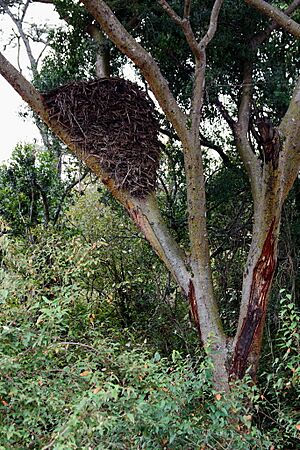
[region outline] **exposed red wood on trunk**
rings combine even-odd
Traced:
[[[199,317],[196,300],[196,297],[195,288],[192,280],[190,279],[189,283],[189,287],[188,298],[190,304],[192,316],[194,321],[197,328],[200,339],[201,341],[201,333]]]
[[[275,238],[274,234],[275,220],[273,218],[269,231],[265,240],[261,254],[254,269],[247,314],[245,318],[235,347],[230,370],[230,375],[237,378],[241,378],[244,376],[247,366],[249,354],[252,347],[256,342],[261,340],[262,330],[266,313],[268,293],[271,285],[276,263],[275,250]]]
[[[144,225],[142,219],[141,215],[138,210],[130,205],[128,201],[126,203],[126,207],[130,215],[133,219],[136,224],[140,229],[142,232],[144,228],[143,225]]]
[[[144,236],[154,249],[159,257],[161,257],[161,253],[157,247],[153,245],[153,241],[151,240],[152,230],[148,223],[139,209],[135,207],[128,201],[126,201],[125,206],[129,214]]]
[[[127,200],[125,205],[130,216],[131,216],[135,223],[143,234],[146,239],[152,244],[150,237],[149,232],[151,233],[151,231],[148,226],[147,221],[145,221],[141,212],[131,204]],[[156,248],[155,249],[159,257],[161,255],[160,254]]]

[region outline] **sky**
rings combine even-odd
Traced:
[[[7,160],[10,156],[12,151],[18,143],[25,142],[33,142],[35,138],[40,143],[40,138],[38,130],[31,120],[24,120],[19,114],[20,111],[25,111],[26,104],[0,74],[0,162]],[[36,3],[29,6],[27,20],[33,23],[42,23],[55,24],[59,23],[58,15],[54,11],[53,6],[46,4]],[[8,41],[13,29],[13,24],[10,18],[6,16],[0,16],[0,48],[3,52],[6,58],[17,68],[17,48],[10,48],[3,51],[3,47]],[[20,54],[21,67],[24,75],[28,77],[29,73],[27,68],[29,64],[27,57],[23,48]],[[38,55],[39,48],[36,46],[32,48]]]

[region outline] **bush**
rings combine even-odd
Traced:
[[[262,374],[260,387],[255,387],[246,381],[235,384],[227,396],[214,392],[211,381],[211,362],[198,351],[189,352],[188,339],[185,354],[177,351],[180,341],[173,340],[167,357],[156,344],[170,338],[158,325],[155,340],[143,325],[154,320],[152,305],[154,293],[151,281],[136,257],[142,258],[143,250],[141,241],[134,247],[125,240],[125,247],[107,241],[104,230],[108,228],[111,217],[103,207],[107,221],[102,223],[103,229],[93,230],[89,238],[89,224],[79,217],[79,230],[35,230],[35,243],[30,245],[22,240],[13,241],[4,236],[0,241],[0,305],[0,449],[54,449],[58,450],[87,449],[166,449],[171,450],[218,449],[242,450],[269,449],[284,450],[297,448],[299,441],[299,400],[299,314],[289,294],[282,292],[278,330],[272,342],[274,359],[273,366]],[[120,286],[116,286],[103,264],[107,257],[107,248],[119,263],[118,252],[124,250],[123,263],[126,268],[123,289],[140,293],[140,300],[131,298],[131,316],[134,323],[142,322],[140,327],[122,327],[115,310],[120,298]],[[162,324],[169,320],[160,306],[159,314]],[[141,315],[137,305],[148,304]],[[130,279],[125,279],[128,272],[135,275]]]
[[[7,449],[74,449],[144,448],[151,449],[166,448],[170,449],[219,448],[227,444],[236,449],[267,448],[259,430],[251,426],[250,407],[245,405],[244,396],[253,396],[253,387],[238,386],[228,398],[214,393],[211,384],[211,367],[208,359],[185,357],[173,350],[172,358],[162,358],[158,352],[137,344],[133,334],[125,330],[108,334],[108,329],[96,318],[93,299],[89,298],[78,274],[84,272],[84,263],[77,263],[84,251],[76,250],[76,245],[63,246],[61,236],[43,234],[42,244],[26,248],[19,242],[12,243],[2,237],[2,267],[0,274],[2,284],[0,322],[0,413],[1,417],[0,448]],[[101,315],[100,305],[97,315]],[[239,417],[238,422],[231,417]]]
[[[299,408],[300,402],[300,332],[299,328],[300,320],[300,315],[291,296],[285,290],[281,290],[279,302],[279,326],[272,342],[272,349],[273,363],[271,367],[260,376],[261,383],[261,399],[257,417],[259,426],[272,435],[274,443],[276,449],[293,450],[300,445],[300,412]]]
[[[53,344],[39,345],[28,331],[23,341],[19,329],[3,327],[1,356],[2,364],[2,375],[0,384],[2,424],[0,434],[1,448],[68,449],[143,449],[178,449],[211,448],[218,449],[227,448],[242,449],[269,448],[270,441],[262,437],[257,428],[251,426],[251,416],[243,401],[246,390],[249,396],[252,390],[241,385],[227,398],[214,393],[210,384],[210,369],[208,361],[202,361],[195,370],[191,360],[174,352],[172,361],[160,358],[158,352],[152,356],[142,349],[125,350],[117,344],[97,338],[92,345],[76,342],[57,341]],[[238,423],[233,417],[241,418]]]

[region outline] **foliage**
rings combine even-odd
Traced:
[[[280,291],[279,309],[278,317],[279,321],[274,341],[273,339],[271,345],[273,359],[272,370],[268,370],[261,375],[261,383],[263,387],[263,399],[260,417],[263,426],[271,431],[276,437],[276,448],[293,449],[299,445],[300,417],[299,405],[300,399],[300,334],[299,330],[300,318],[300,311],[296,307],[291,295],[283,289]]]
[[[89,189],[69,208],[64,227],[45,230],[35,227],[33,244],[3,236],[1,240],[0,298],[1,306],[0,322],[1,340],[0,413],[1,417],[0,448],[69,449],[107,448],[188,449],[200,448],[268,449],[273,445],[280,450],[297,447],[299,385],[299,318],[289,295],[282,293],[280,323],[273,345],[274,366],[264,374],[259,388],[245,382],[237,384],[228,397],[214,392],[211,383],[211,362],[195,349],[186,310],[163,269],[120,209],[112,209],[99,200],[97,189]],[[169,292],[162,292],[156,287],[166,283]],[[155,278],[148,277],[150,272],[155,274]]]
[[[45,57],[41,71],[34,81],[35,86],[42,91],[48,91],[58,86],[74,80],[90,79],[92,74],[94,74],[95,52],[94,46],[89,39],[85,38],[80,34],[81,39],[78,39],[78,33],[74,33],[74,30],[66,29],[54,30],[49,33],[49,51],[47,56]]]
[[[252,389],[245,386],[226,399],[219,395],[214,396],[210,381],[211,376],[209,360],[194,361],[173,351],[171,361],[143,348],[130,349],[132,344],[128,337],[121,344],[105,338],[99,328],[95,327],[87,304],[80,300],[76,286],[71,289],[61,287],[59,297],[49,298],[31,290],[26,300],[18,295],[25,281],[17,278],[1,292],[1,353],[0,410],[1,417],[0,448],[49,448],[60,449],[83,448],[162,448],[166,446],[173,449],[194,448],[201,445],[208,448],[221,448],[226,443],[240,449],[268,448],[270,442],[250,423],[249,408],[243,406],[244,388],[251,397]],[[231,420],[232,412],[240,415],[247,432],[243,432],[240,425]]]
[[[34,145],[27,144],[23,145],[18,145],[13,152],[10,162],[0,167],[0,214],[10,227],[15,234],[25,234],[29,235],[32,227],[42,223],[46,225],[54,216],[59,203],[59,199],[63,191],[63,184],[57,175],[56,166],[57,161],[51,152],[38,150]]]
[[[53,149],[46,150],[30,144],[19,145],[15,148],[9,161],[0,165],[0,218],[5,223],[11,234],[25,236],[32,242],[35,227],[42,225],[46,228],[51,224],[56,225],[65,206],[76,197],[76,192],[73,188],[87,175],[88,170],[83,171],[75,159],[68,157],[64,163],[63,174],[62,169],[61,154],[58,159]]]
[[[9,245],[10,251],[2,257],[7,276],[17,276],[25,282],[23,289],[18,289],[18,298],[28,298],[28,293],[46,297],[50,300],[64,295],[65,291],[77,292],[76,301],[86,303],[94,327],[105,325],[121,336],[124,330],[131,328],[141,340],[148,339],[162,352],[168,353],[174,346],[186,348],[196,343],[196,335],[190,325],[186,328],[181,323],[187,315],[187,306],[179,290],[171,280],[169,275],[130,222],[120,209],[115,210],[99,201],[99,194],[96,189],[88,188],[70,208],[64,220],[60,225],[61,231],[51,226],[46,230],[37,226],[32,232],[34,242],[30,247],[26,242],[18,241]],[[161,340],[162,333],[166,338]]]

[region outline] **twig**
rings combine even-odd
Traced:
[[[201,53],[199,49],[199,45],[192,29],[189,18],[189,13],[187,16],[187,10],[190,14],[190,1],[186,2],[188,4],[185,8],[184,18],[181,18],[173,9],[166,0],[158,0],[158,2],[174,22],[179,26],[180,26],[183,31],[190,48],[196,59],[197,58],[201,58]]]
[[[79,346],[87,349],[93,351],[98,354],[101,353],[98,350],[93,347],[89,345],[77,342],[67,341],[63,342],[61,342],[53,344],[49,347],[53,347],[59,345],[68,345]]]
[[[233,131],[234,131],[234,127],[236,123],[234,119],[231,116],[228,111],[220,100],[219,97],[216,101],[216,105],[218,110],[229,126],[232,130]]]

